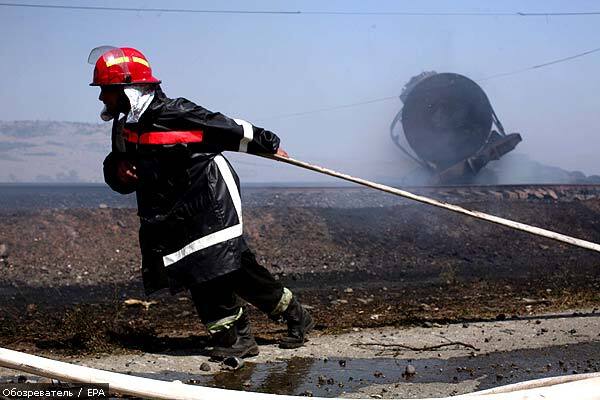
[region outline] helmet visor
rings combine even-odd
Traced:
[[[99,58],[103,55],[111,50],[118,50],[118,48],[114,46],[106,45],[102,46],[100,46],[95,48],[91,50],[90,54],[89,54],[87,62],[92,65],[95,65]]]

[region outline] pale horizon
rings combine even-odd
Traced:
[[[98,88],[89,87],[93,67],[85,62],[91,48],[106,44],[137,47],[146,54],[168,97],[185,97],[205,107],[264,127],[280,135],[283,147],[294,157],[369,179],[388,180],[399,179],[417,167],[395,147],[389,137],[389,125],[402,104],[398,97],[407,80],[423,71],[456,72],[475,80],[544,63],[600,47],[597,15],[564,17],[466,16],[197,14],[181,13],[98,11],[1,7],[0,32],[7,39],[0,46],[1,63],[0,73],[5,79],[0,97],[0,121],[67,121],[99,124]],[[546,67],[479,82],[508,132],[520,132],[524,140],[513,153],[545,165],[592,175],[600,174],[597,152],[600,121],[600,78],[600,52]],[[273,9],[342,11],[471,12],[564,11],[593,10],[598,4],[592,1],[503,2],[491,4],[465,0],[453,2],[429,1],[414,3],[383,1],[371,4],[357,1],[306,2],[244,1],[214,2],[170,1],[170,8],[269,10]],[[73,135],[73,149],[64,149],[56,159],[40,156],[34,162],[14,161],[22,156],[11,149],[21,139],[0,134],[0,181],[7,181],[10,173],[18,179],[42,175],[51,169],[54,175],[74,170],[81,180],[98,181],[101,177],[101,160],[110,148],[110,137],[96,137],[90,145],[83,136]],[[315,174],[248,156],[228,153],[244,182],[321,181]],[[160,1],[130,1],[126,7],[165,7]],[[85,2],[89,5],[118,6],[121,2]],[[336,107],[390,97],[386,99],[352,107]],[[87,155],[80,150],[94,145],[94,152]],[[56,1],[52,4],[75,4],[67,1]]]

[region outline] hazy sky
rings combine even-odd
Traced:
[[[315,114],[287,117],[280,115],[398,95],[409,78],[425,70],[462,73],[475,80],[502,72],[511,71],[600,47],[600,16],[544,17],[488,16],[242,15],[87,11],[0,7],[0,77],[0,120],[54,120],[99,122],[98,88],[88,87],[93,67],[85,63],[90,49],[103,44],[138,47],[149,59],[168,96],[188,98],[208,108],[250,121],[280,134],[284,148],[298,158],[374,178],[384,178],[402,168],[403,157],[389,139],[388,126],[402,103],[396,99]],[[524,140],[516,150],[538,161],[591,174],[600,174],[598,157],[600,116],[600,53],[521,74],[481,82],[506,130],[521,132]],[[454,1],[251,1],[129,1],[47,2],[53,4],[212,9],[335,11],[511,12],[520,11],[600,11],[597,1]],[[255,173],[273,168],[244,156],[243,162],[261,165]],[[295,178],[301,180],[311,175],[298,174]],[[293,174],[287,166],[282,173]]]

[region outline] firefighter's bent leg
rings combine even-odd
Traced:
[[[272,275],[269,271],[257,262],[255,256],[249,249],[242,253],[242,265],[240,270],[234,272],[235,276],[235,293],[267,314],[273,319],[277,320],[282,318],[286,321],[288,328],[287,336],[279,343],[281,348],[296,348],[302,346],[306,339],[306,335],[314,326],[314,322],[311,316],[301,305],[289,289],[282,286]]]
[[[247,313],[239,298],[234,293],[232,287],[232,274],[228,274],[213,280],[192,286],[190,290],[194,304],[202,321],[205,325],[212,337],[212,348],[206,354],[216,359],[222,359],[230,356],[245,357],[258,355],[258,347],[250,329],[250,325]]]

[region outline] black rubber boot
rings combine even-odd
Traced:
[[[259,354],[259,349],[254,337],[251,332],[249,320],[246,312],[244,312],[231,328],[214,334],[212,338],[213,348],[207,352],[207,356],[219,360],[229,357],[236,357],[241,358],[255,356]]]
[[[283,319],[287,322],[288,329],[287,336],[282,339],[279,344],[279,348],[290,349],[297,348],[302,346],[306,340],[306,336],[314,327],[315,323],[309,313],[300,304],[295,297],[293,297],[287,309],[282,314]]]

